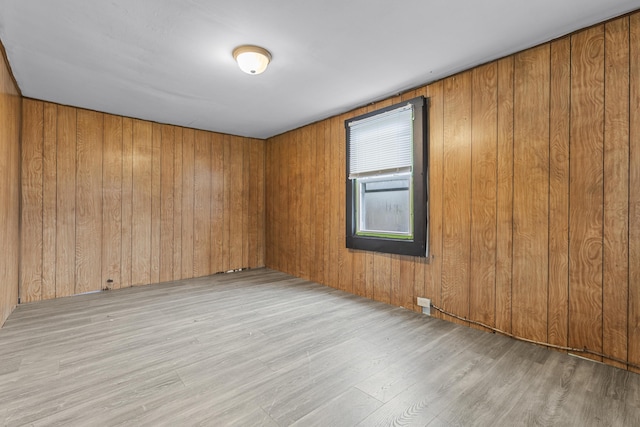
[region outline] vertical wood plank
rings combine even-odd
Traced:
[[[549,259],[548,338],[550,343],[563,346],[568,345],[568,310],[569,288],[568,283],[569,207],[569,180],[570,86],[570,38],[564,38],[551,43],[550,133],[549,184]]]
[[[75,258],[76,236],[75,232],[76,224],[76,142],[77,114],[75,108],[58,106],[57,135],[57,183],[56,242],[56,297],[60,297],[73,295],[75,288]]]
[[[250,180],[250,161],[249,138],[243,138],[239,141],[242,146],[242,170],[241,174],[242,186],[242,233],[241,237],[242,241],[242,260],[241,265],[243,269],[249,266],[249,235],[248,231],[249,227],[249,202]]]
[[[288,220],[287,222],[289,230],[287,234],[288,238],[285,242],[287,271],[293,275],[298,275],[299,257],[299,248],[297,244],[299,237],[299,224],[296,222],[299,214],[299,203],[300,199],[299,188],[299,166],[298,156],[299,148],[298,146],[299,132],[296,129],[287,136],[287,146],[286,169],[289,177],[288,186],[288,196],[287,200],[288,212]],[[336,251],[336,261],[338,255]]]
[[[549,120],[550,48],[548,44],[515,55],[514,132],[513,264],[513,312],[512,321],[513,333],[519,336],[544,342],[547,338],[548,252],[548,227],[549,215],[548,211],[549,175]]]
[[[76,280],[75,293],[84,293],[101,289],[102,263],[101,255],[102,247],[102,181],[103,117],[101,113],[78,109],[77,114],[77,136],[76,201]]]
[[[182,206],[182,183],[183,179],[182,175],[183,159],[183,135],[182,128],[174,126],[174,179],[174,194],[173,231],[173,236],[174,240],[173,245],[173,280],[180,280],[182,273],[182,252],[183,248],[182,239],[182,217],[183,213]]]
[[[250,186],[250,181],[251,177],[250,172],[250,138],[243,138],[241,143],[243,148],[242,171],[242,191],[243,189],[242,205],[242,268],[245,268],[249,266],[249,256],[250,248],[249,237],[250,217],[249,208]]]
[[[132,285],[145,285],[151,282],[152,205],[152,165],[153,131],[152,123],[139,120],[133,120],[133,199],[132,222]]]
[[[44,103],[43,120],[44,125],[43,136],[43,219],[42,238],[43,242],[42,281],[42,299],[51,299],[56,297],[56,220],[57,188],[56,183],[57,161],[57,105],[49,103]]]
[[[496,213],[497,221],[496,260],[496,316],[495,323],[496,327],[504,331],[511,332],[512,300],[513,210],[513,145],[514,131],[513,124],[514,102],[514,56],[498,61],[498,140],[497,187],[497,208]]]
[[[284,168],[284,142],[281,136],[275,143],[274,149],[276,161],[274,168],[276,171],[275,182],[276,190],[276,194],[275,208],[277,212],[277,218],[275,218],[275,228],[274,232],[276,243],[273,249],[276,251],[276,263],[281,271],[285,271],[284,260],[284,256],[283,240],[285,237],[284,225],[286,220],[286,213],[284,208],[286,205],[286,195],[284,190],[286,188],[287,177]]]
[[[231,212],[231,183],[232,181],[230,163],[231,155],[231,136],[227,135],[224,135],[223,140],[223,191],[224,193],[223,198],[224,210],[223,214],[224,220],[222,234],[222,271],[230,271],[230,230],[232,213]]]
[[[440,293],[441,289],[442,264],[443,212],[444,184],[443,180],[444,152],[444,103],[443,82],[440,81],[429,85],[427,94],[429,98],[429,150],[428,169],[429,233],[429,259],[430,263],[428,287],[425,288],[425,294],[419,296],[431,299],[438,307],[441,303]],[[414,309],[421,309],[415,305]]]
[[[266,208],[265,215],[265,267],[273,269],[275,266],[275,238],[276,216],[277,212],[276,203],[277,174],[276,165],[275,143],[273,137],[265,141],[266,150],[265,155],[265,204]]]
[[[213,273],[226,271],[223,262],[223,252],[227,250],[223,241],[224,231],[223,229],[224,225],[224,138],[220,135],[213,135],[212,146],[211,185],[211,241],[212,246],[211,253],[211,269]]]
[[[194,277],[199,277],[209,275],[211,271],[211,257],[210,255],[211,245],[210,241],[211,237],[210,205],[211,189],[211,135],[203,131],[196,131],[195,138],[195,161],[194,165],[195,175],[194,200]]]
[[[341,267],[339,263],[339,252],[341,247],[347,243],[340,241],[340,233],[338,228],[344,226],[339,223],[340,213],[339,211],[344,204],[339,201],[340,169],[344,166],[339,163],[339,152],[341,148],[340,142],[343,138],[339,135],[344,132],[344,123],[339,117],[335,117],[330,120],[329,146],[330,152],[329,168],[330,190],[329,198],[331,208],[329,213],[330,217],[330,278],[328,285],[335,288],[339,288],[339,274]]]
[[[103,217],[102,232],[103,236],[102,257],[102,287],[108,289],[119,289],[121,285],[122,216],[122,146],[122,117],[105,114],[104,119],[104,145],[103,168]]]
[[[232,137],[230,144],[230,157],[229,161],[230,175],[230,222],[229,251],[230,269],[237,269],[242,267],[243,235],[243,200],[244,196],[243,185],[243,139],[238,137]]]
[[[8,66],[0,65],[0,241],[4,242],[7,247],[2,258],[0,256],[0,268],[2,279],[0,286],[0,327],[3,324],[18,303],[19,295],[20,255],[20,212],[21,184],[20,179],[21,157],[21,145],[20,141],[23,112],[22,98],[10,74]]]
[[[308,202],[310,206],[308,210],[309,238],[309,252],[308,250],[309,274],[310,280],[318,282],[318,270],[320,269],[319,256],[321,253],[321,245],[318,245],[318,241],[322,242],[322,231],[317,225],[321,220],[317,214],[318,208],[317,199],[318,185],[320,178],[318,172],[318,157],[317,124],[306,126],[306,137],[308,141],[307,165],[305,171],[309,187],[309,197]]]
[[[497,217],[496,209],[497,191],[497,65],[495,62],[473,69],[472,76],[472,182],[471,256],[470,275],[472,283],[470,287],[470,318],[491,326],[495,325],[495,280]]]
[[[129,118],[123,118],[123,149],[122,172],[122,247],[121,255],[122,259],[121,275],[122,287],[130,287],[132,276],[132,245],[133,203],[133,120]]]
[[[300,224],[299,231],[298,272],[300,277],[310,280],[311,276],[311,227],[311,179],[310,172],[312,160],[310,156],[311,148],[311,144],[309,132],[309,126],[305,126],[297,132],[298,158],[297,167],[298,171],[298,190],[300,197],[298,214],[295,220]]]
[[[160,242],[161,246],[160,253],[160,281],[164,282],[173,280],[174,237],[174,223],[173,219],[174,211],[174,192],[175,130],[174,126],[162,125],[161,158],[161,235]]]
[[[570,304],[569,345],[602,352],[602,325],[603,189],[604,70],[604,26],[601,25],[571,36],[572,49],[571,70],[571,94],[570,227],[569,242]]]
[[[253,139],[250,142],[250,170],[251,174],[250,185],[250,196],[249,200],[250,216],[251,220],[249,230],[250,255],[249,260],[249,268],[264,267],[264,234],[265,230],[264,225],[265,208],[264,197],[265,174],[264,163],[264,150],[265,146],[264,141]]]
[[[330,262],[331,258],[332,237],[331,230],[331,174],[332,170],[331,159],[331,126],[331,122],[328,120],[324,122],[324,137],[322,137],[323,150],[324,154],[323,158],[324,162],[324,185],[323,194],[325,202],[323,216],[324,229],[323,238],[324,284],[328,286],[331,280],[332,266]]]
[[[257,237],[258,241],[258,251],[256,255],[256,267],[262,267],[266,264],[264,260],[265,254],[265,213],[266,215],[265,208],[266,205],[265,200],[265,141],[255,141],[258,147],[257,152],[257,160],[255,164],[257,175],[257,198],[256,205],[258,212],[258,220],[257,225],[258,229],[258,233]]]
[[[150,273],[151,277],[151,283],[160,283],[160,263],[162,226],[161,221],[161,207],[162,203],[161,196],[161,168],[162,146],[162,125],[153,122],[152,127],[151,180],[151,269]]]
[[[625,17],[605,24],[605,93],[604,154],[604,196],[603,299],[603,353],[624,360],[627,356],[628,293],[629,283],[628,279],[629,269],[628,247],[629,225],[629,61],[629,18]],[[621,368],[626,368],[626,364],[610,363]]]
[[[21,302],[27,302],[38,301],[42,299],[42,277],[43,267],[42,263],[43,239],[42,229],[43,225],[43,123],[44,106],[42,102],[26,99],[23,102],[21,175],[22,189],[21,229],[20,284],[20,296]]]
[[[444,80],[444,121],[445,125],[444,140],[443,186],[444,190],[443,207],[443,241],[442,284],[441,303],[444,309],[466,318],[469,313],[470,246],[471,186],[471,73],[467,72]]]
[[[390,291],[391,293],[391,255],[385,254],[380,254],[376,253],[374,257],[374,262],[375,268],[373,286],[373,299],[379,301],[387,303],[391,303]]]
[[[183,178],[182,187],[182,248],[181,253],[182,257],[181,266],[182,268],[181,279],[193,278],[194,242],[194,180],[195,172],[194,168],[195,156],[195,133],[193,129],[183,128],[183,159],[182,176]]]
[[[415,279],[415,266],[412,257],[401,256],[399,262],[399,270],[391,273],[399,275],[400,291],[400,295],[398,301],[398,305],[406,308],[412,310],[416,309],[415,303],[417,295],[414,296],[413,287]]]
[[[630,15],[630,122],[629,187],[629,287],[628,294],[629,298],[628,305],[628,362],[640,367],[640,264],[636,261],[640,259],[640,13]],[[640,368],[629,368],[639,374]]]

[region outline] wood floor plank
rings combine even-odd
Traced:
[[[608,419],[615,425],[637,425],[640,419],[640,375],[496,335],[464,327],[267,269],[250,270],[20,305],[0,331],[0,421],[7,425],[157,425],[161,424],[248,425],[482,425],[534,424],[539,425],[593,425]]]

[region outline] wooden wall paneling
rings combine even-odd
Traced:
[[[323,274],[324,279],[322,283],[328,286],[331,280],[331,274],[332,266],[330,260],[332,243],[331,224],[331,183],[332,185],[331,176],[332,171],[331,158],[332,147],[331,134],[331,121],[325,119],[324,123],[324,137],[319,136],[323,146],[321,149],[323,153],[322,160],[324,164],[323,171],[323,181],[324,183],[322,192],[324,209],[322,210],[323,224],[323,264],[324,269]]]
[[[242,168],[241,172],[242,186],[242,234],[241,238],[242,242],[242,258],[241,265],[243,269],[249,266],[249,253],[250,249],[249,238],[249,229],[250,219],[249,208],[250,186],[250,142],[249,138],[242,138],[240,142],[242,146]]]
[[[122,220],[122,170],[123,138],[122,117],[104,114],[103,160],[103,188],[102,259],[102,279],[101,284],[104,289],[119,289],[121,285]]]
[[[640,349],[640,263],[636,261],[640,259],[640,13],[636,13],[630,16],[630,102],[629,193],[629,258],[628,321],[628,361],[637,367],[629,369],[640,374]]]
[[[76,219],[76,276],[75,293],[84,293],[101,289],[102,271],[102,216],[103,212],[102,201],[102,165],[103,143],[103,114],[91,111],[78,109],[77,116]]]
[[[391,255],[387,254],[377,253],[374,256],[374,263],[373,294],[373,299],[379,301],[387,303],[391,303]]]
[[[301,186],[299,157],[300,153],[299,141],[300,137],[299,130],[294,130],[289,136],[288,142],[289,152],[287,158],[289,162],[287,169],[289,173],[288,191],[289,195],[289,238],[286,245],[288,265],[288,271],[294,275],[299,275],[300,253],[299,238],[300,240],[300,221],[299,217],[300,209],[300,192]]]
[[[498,61],[498,100],[497,121],[498,136],[497,191],[497,208],[496,212],[497,224],[496,257],[496,313],[495,323],[496,327],[511,333],[512,299],[513,214],[513,174],[514,102],[514,57],[511,56]]]
[[[291,217],[292,201],[290,197],[291,163],[292,148],[290,144],[290,133],[282,137],[280,151],[282,158],[280,164],[280,176],[282,188],[281,201],[284,212],[280,226],[280,231],[282,232],[280,248],[282,252],[280,263],[284,272],[291,273],[290,265],[291,257],[291,249],[293,242],[291,239],[294,229],[292,224],[293,218]]]
[[[514,132],[513,264],[513,273],[512,302],[513,306],[512,325],[514,334],[530,339],[546,342],[547,336],[548,254],[548,227],[549,215],[548,211],[549,175],[549,120],[550,46],[546,44],[515,55]]]
[[[260,155],[260,147],[264,147],[261,141],[254,139],[249,139],[249,157],[249,194],[248,198],[249,202],[249,224],[247,228],[248,233],[249,254],[247,267],[254,268],[259,266],[258,258],[259,256],[259,234],[265,230],[259,224],[259,217],[264,214],[264,201],[261,196],[261,186],[264,182],[264,169]]]
[[[173,249],[173,280],[179,280],[182,275],[182,251],[183,247],[182,236],[182,221],[183,209],[182,205],[183,191],[183,135],[183,128],[174,126],[174,180],[173,205],[174,209],[173,216]]]
[[[289,179],[290,149],[288,137],[283,136],[279,143],[279,166],[280,204],[282,212],[279,227],[279,246],[280,254],[278,263],[281,267],[282,271],[289,273],[289,268],[288,263],[289,253],[288,249],[290,242],[289,242],[291,231],[289,211],[290,211],[289,190]]]
[[[244,196],[243,169],[243,145],[242,138],[232,137],[230,145],[230,156],[229,160],[230,176],[230,230],[229,247],[230,269],[235,269],[242,268],[243,234],[243,200]]]
[[[0,260],[0,328],[18,303],[19,289],[20,259],[20,199],[21,189],[20,176],[21,152],[20,135],[22,123],[22,98],[17,87],[14,82],[8,65],[0,65],[0,239],[6,246],[4,253]]]
[[[548,343],[564,346],[568,346],[568,310],[569,288],[568,280],[569,184],[570,86],[570,37],[551,42],[550,132],[549,163],[549,283],[548,306]]]
[[[211,272],[211,259],[210,255],[211,241],[210,201],[211,193],[211,135],[203,131],[196,131],[195,138],[195,162],[194,166],[195,172],[194,203],[194,277],[208,276]]]
[[[330,213],[330,257],[329,261],[330,271],[330,278],[328,282],[329,287],[339,288],[339,276],[341,267],[339,264],[339,252],[346,242],[341,242],[339,236],[340,236],[339,227],[343,226],[339,221],[340,215],[339,211],[343,206],[343,202],[339,201],[340,172],[339,168],[344,167],[339,162],[339,151],[343,145],[340,143],[343,137],[339,134],[344,128],[344,122],[341,122],[339,117],[334,117],[329,120],[331,130],[329,139],[330,143],[330,151],[329,172],[330,182],[329,186],[330,192],[329,197]]]
[[[266,181],[265,176],[266,171],[265,170],[266,165],[265,161],[266,151],[266,141],[260,140],[258,143],[259,150],[258,151],[258,206],[263,208],[258,210],[258,242],[257,267],[265,267],[266,226],[265,217],[266,213],[265,209],[266,205],[265,190]]]
[[[366,275],[367,271],[366,262],[366,252],[358,250],[351,250],[352,254],[352,281],[353,293],[357,295],[363,296],[367,296],[367,284]]]
[[[496,261],[496,312],[495,327],[511,333],[512,299],[513,211],[513,146],[514,130],[513,126],[514,102],[514,57],[512,56],[498,61],[498,98],[497,121],[498,137],[497,190],[496,214],[497,222]]]
[[[274,184],[276,188],[275,193],[276,193],[275,206],[276,214],[274,235],[275,239],[274,249],[277,253],[275,259],[280,271],[285,272],[286,268],[285,259],[286,255],[286,251],[284,247],[284,242],[286,238],[284,226],[288,218],[288,210],[285,208],[288,195],[287,180],[287,173],[284,169],[285,158],[284,158],[286,145],[283,135],[276,137],[274,144],[274,163],[273,168],[276,170]]]
[[[42,254],[43,258],[42,265],[42,290],[41,295],[42,299],[52,299],[56,297],[56,226],[57,188],[56,184],[57,162],[57,105],[45,102],[43,108],[43,220],[42,235],[43,249]]]
[[[152,123],[152,130],[151,177],[151,264],[150,269],[151,283],[160,283],[160,278],[161,237],[162,235],[162,204],[161,181],[162,139],[162,125],[157,123]],[[190,278],[193,276],[190,275],[183,278]]]
[[[77,154],[76,143],[77,113],[75,108],[63,106],[57,106],[57,173],[56,177],[57,195],[56,218],[56,297],[60,297],[73,295],[75,290],[76,224],[76,158]]]
[[[428,285],[424,291],[424,295],[415,295],[431,299],[435,305],[440,306],[441,302],[441,288],[443,237],[443,210],[444,188],[443,175],[444,153],[444,104],[443,81],[439,81],[428,86],[429,108],[429,144],[428,173],[429,191],[428,195],[429,209],[429,260],[430,264]],[[438,312],[431,312],[434,316],[441,317]],[[422,310],[416,304],[415,310]]]
[[[278,172],[276,162],[276,146],[273,138],[267,140],[265,144],[266,151],[265,166],[265,204],[266,208],[265,217],[265,266],[268,268],[273,268],[275,264],[276,244],[276,235],[275,230],[278,217],[276,207],[276,199],[278,192]]]
[[[265,163],[264,167],[265,187],[264,186],[265,194],[265,247],[264,258],[266,267],[271,269],[272,261],[272,252],[273,237],[272,237],[274,213],[273,208],[274,206],[272,198],[274,197],[274,190],[272,185],[274,180],[272,164],[273,160],[273,143],[272,139],[265,140]]]
[[[246,254],[242,254],[245,261],[245,268],[251,268],[254,264],[254,255],[256,250],[257,238],[257,233],[255,207],[256,177],[253,170],[254,165],[253,142],[253,138],[246,138],[245,143],[244,164],[245,170],[243,170],[245,181],[246,222],[244,230],[245,236],[245,244]]]
[[[231,157],[231,136],[227,135],[223,135],[223,164],[224,186],[224,195],[223,199],[224,207],[224,223],[222,233],[222,263],[223,271],[230,271],[230,241],[231,219],[231,186],[232,178],[230,164],[229,164]]]
[[[396,306],[405,306],[401,303],[403,296],[403,288],[409,290],[413,293],[413,283],[410,283],[405,287],[401,281],[401,256],[393,254],[390,261],[390,304]]]
[[[421,308],[416,305],[416,297],[419,296],[414,290],[415,280],[415,260],[413,257],[401,256],[399,262],[398,270],[391,273],[399,275],[400,293],[397,302],[399,306],[412,310],[421,310]]]
[[[569,335],[570,346],[602,352],[602,345],[603,249],[603,141],[604,115],[604,26],[601,25],[572,35],[571,86],[570,199],[569,270],[570,274]]]
[[[182,176],[183,180],[182,185],[182,248],[181,253],[182,257],[181,264],[182,270],[181,279],[193,278],[194,242],[194,179],[195,171],[194,167],[195,163],[195,131],[192,129],[183,128],[183,157]],[[219,180],[223,183],[223,178],[220,173]]]
[[[279,267],[280,271],[286,272],[287,268],[286,263],[286,258],[287,254],[285,246],[285,242],[288,238],[286,225],[288,222],[288,210],[286,206],[288,195],[288,173],[285,169],[285,165],[289,160],[285,158],[287,145],[283,134],[275,140],[274,154],[274,169],[277,169],[276,177],[274,183],[276,187],[276,195],[275,208],[278,213],[275,222],[276,229],[274,231],[275,239],[276,263]]]
[[[227,271],[227,269],[223,264],[223,252],[227,251],[227,247],[223,241],[225,220],[224,189],[224,137],[221,135],[213,135],[211,152],[212,156],[211,171],[211,250],[211,269],[212,273]]]
[[[20,288],[19,293],[21,302],[39,301],[42,297],[43,247],[43,132],[44,107],[43,102],[26,99],[23,102],[21,174],[22,202],[20,236],[21,245],[20,268]]]
[[[175,127],[168,125],[162,125],[161,150],[161,224],[160,251],[160,282],[172,281],[174,276],[173,270],[174,262],[174,202],[175,204],[174,193],[175,189],[174,182],[175,176],[174,172],[175,164]]]
[[[265,202],[265,141],[254,139],[252,142],[251,166],[252,176],[252,183],[255,187],[250,205],[255,222],[253,226],[256,230],[256,239],[252,259],[251,267],[263,267],[265,264],[264,260],[265,248],[265,211],[266,207]],[[317,263],[315,259],[312,262]]]
[[[300,200],[297,221],[300,224],[299,229],[299,249],[298,253],[299,265],[298,271],[299,277],[310,280],[312,275],[311,272],[312,255],[311,246],[311,231],[312,227],[311,212],[312,177],[311,176],[312,163],[315,159],[311,158],[311,146],[309,126],[305,126],[299,130],[297,142],[298,146],[298,188],[300,195]]]
[[[130,287],[132,276],[132,236],[133,214],[133,119],[127,118],[123,118],[123,151],[122,176],[123,178],[122,189],[122,266],[121,275],[122,287]]]
[[[444,81],[444,147],[443,180],[443,250],[441,303],[444,309],[464,317],[469,315],[470,222],[471,218],[471,174],[472,170],[471,153],[471,73],[466,72],[449,78]],[[453,318],[454,322],[461,323]]]
[[[603,299],[603,353],[623,360],[627,359],[627,344],[629,269],[628,247],[629,223],[629,18],[625,17],[605,24],[605,84],[604,161],[604,196]],[[627,364],[610,363],[625,369]]]
[[[491,326],[495,326],[495,300],[497,220],[496,206],[497,196],[497,62],[475,68],[472,73],[472,161],[472,199],[470,287],[469,291],[470,305],[470,318]]]
[[[132,220],[132,285],[145,285],[151,283],[152,233],[152,164],[153,142],[153,127],[150,121],[133,120],[133,197]]]
[[[305,137],[309,142],[304,144],[308,151],[308,159],[305,171],[309,185],[308,206],[307,213],[308,211],[309,243],[309,249],[307,255],[307,261],[309,265],[309,279],[318,282],[318,275],[317,271],[320,265],[318,254],[318,240],[322,242],[322,236],[317,235],[323,231],[317,227],[317,223],[320,222],[316,200],[316,194],[318,190],[318,171],[317,148],[318,144],[316,139],[317,135],[317,124],[306,126],[305,133]]]

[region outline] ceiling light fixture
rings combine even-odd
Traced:
[[[241,70],[248,74],[257,75],[265,71],[271,59],[271,54],[266,49],[256,46],[248,45],[244,45],[234,49],[233,54],[234,59],[236,60]]]

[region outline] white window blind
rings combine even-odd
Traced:
[[[403,172],[411,171],[413,160],[413,107],[410,103],[399,108],[349,123],[349,152],[350,162],[349,167],[350,179],[382,173]]]

